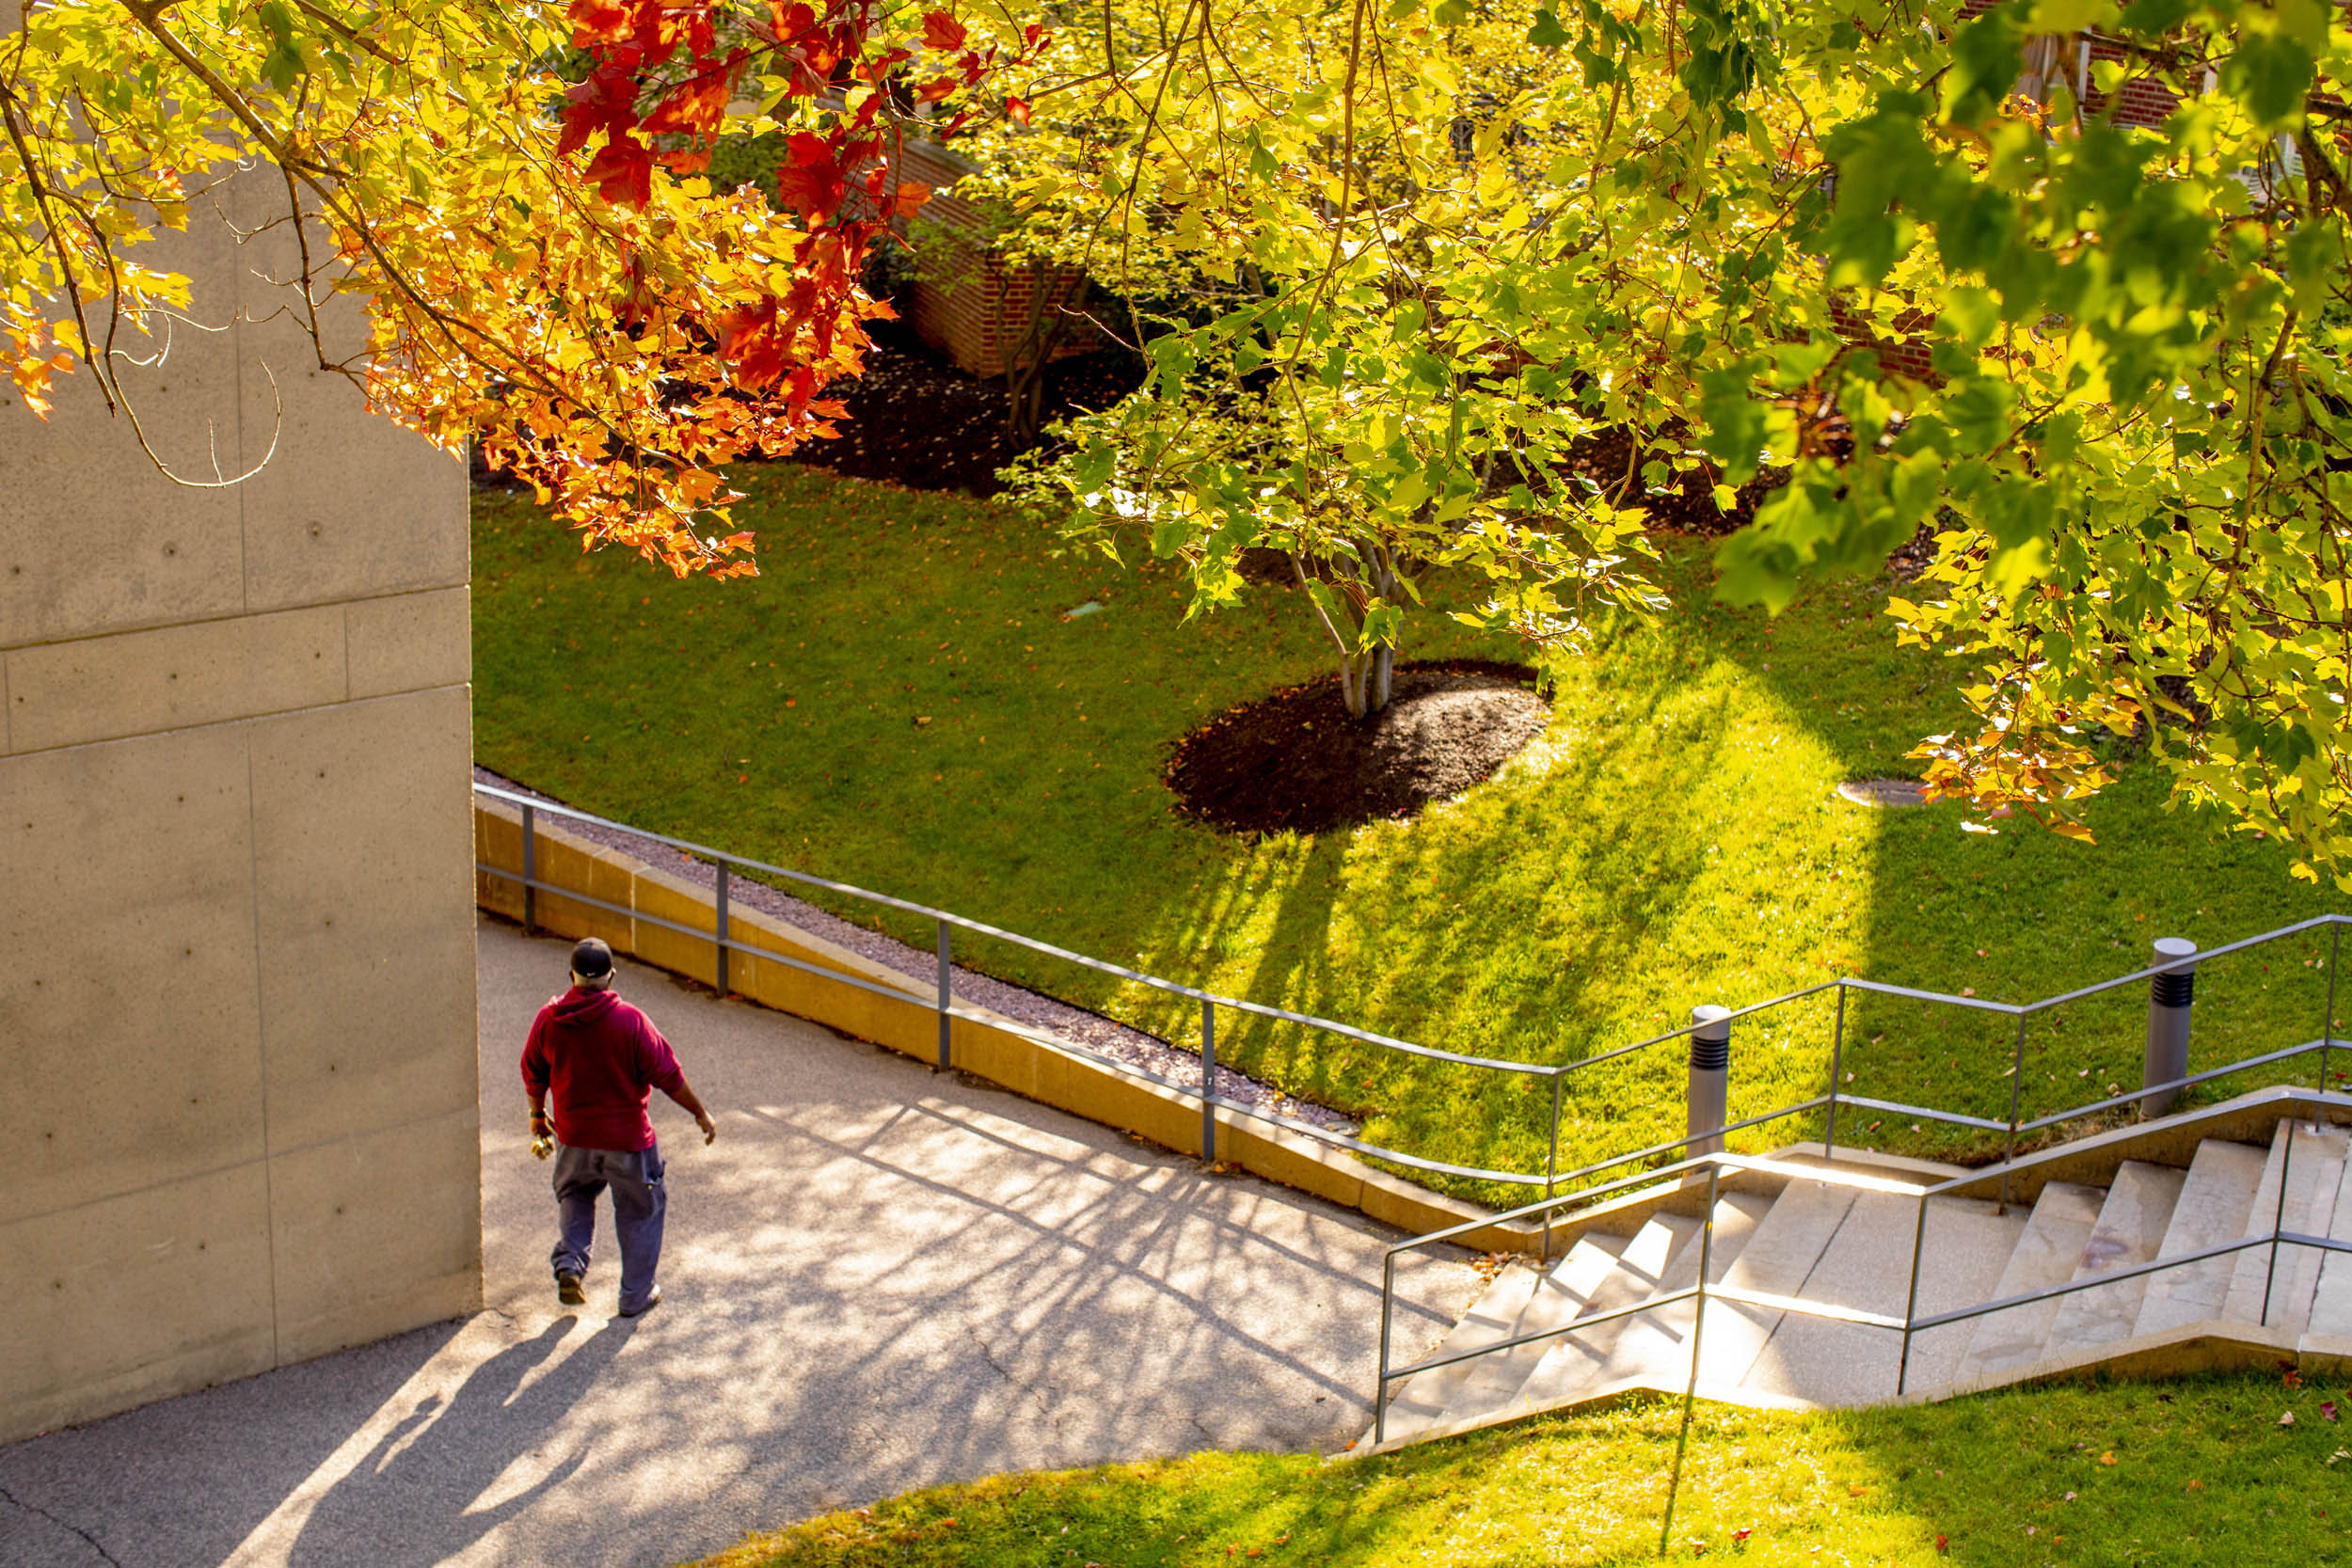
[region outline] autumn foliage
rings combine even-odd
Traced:
[[[532,483],[590,546],[621,543],[683,575],[751,573],[752,536],[727,527],[726,463],[834,435],[831,384],[862,369],[866,323],[888,312],[859,282],[877,239],[930,194],[896,173],[905,135],[950,136],[979,110],[989,75],[1042,37],[1034,27],[1013,50],[968,46],[965,27],[947,12],[895,13],[854,0],[732,7],[703,0],[575,0],[557,22],[470,0],[400,0],[347,24],[313,8],[270,0],[204,13],[97,0],[27,8],[23,30],[0,44],[0,219],[15,240],[0,268],[0,354],[24,404],[45,416],[53,379],[80,366],[136,426],[136,410],[101,347],[119,324],[144,328],[160,310],[206,311],[180,277],[141,265],[140,241],[185,222],[240,158],[275,166],[286,205],[316,237],[294,283],[314,303],[340,295],[365,303],[366,351],[336,353],[332,305],[310,314],[321,366],[358,380],[374,405],[453,451],[475,440],[488,461]],[[780,128],[791,150],[772,192],[715,190],[699,176],[720,138]]]

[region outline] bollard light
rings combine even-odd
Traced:
[[[2185,938],[2170,937],[2155,940],[2150,965],[2161,971],[2152,976],[2143,1069],[2143,1088],[2174,1082],[2187,1073],[2196,944]],[[2171,1109],[2181,1091],[2175,1086],[2142,1095],[2138,1109],[2141,1119],[2163,1116]]]
[[[1731,1025],[1729,1008],[1709,1003],[1692,1008],[1689,1055],[1686,1158],[1723,1152],[1725,1145],[1721,1131],[1727,1119],[1727,1087]]]

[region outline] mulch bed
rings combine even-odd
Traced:
[[[1411,817],[1430,801],[1453,798],[1486,778],[1544,729],[1551,705],[1534,690],[1536,672],[1521,664],[1466,659],[1406,663],[1396,668],[1390,706],[1366,721],[1348,718],[1334,673],[1219,714],[1175,744],[1164,777],[1184,812],[1216,826],[1243,832],[1318,832],[1375,819]]]
[[[880,322],[870,327],[874,341],[863,376],[837,383],[826,391],[848,408],[838,439],[808,441],[790,459],[861,478],[923,490],[959,490],[982,498],[1004,490],[995,472],[1020,452],[1007,427],[1008,394],[1002,380],[983,381],[961,372],[918,339],[903,322]],[[1048,420],[1060,414],[1108,407],[1140,382],[1134,360],[1113,351],[1073,356],[1046,367],[1044,395]]]

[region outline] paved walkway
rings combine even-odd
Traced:
[[[746,1531],[934,1481],[1207,1448],[1335,1449],[1366,1424],[1384,1229],[1356,1214],[1251,1178],[1205,1176],[1194,1161],[743,1003],[722,1003],[625,962],[622,990],[657,1018],[719,1120],[719,1143],[705,1149],[685,1116],[656,1096],[673,1189],[662,1307],[634,1324],[614,1319],[609,1226],[585,1310],[559,1309],[545,1270],[553,1217],[545,1167],[531,1159],[514,1061],[532,1010],[563,982],[566,945],[485,923],[480,934],[486,1312],[0,1450],[0,1568],[210,1568],[663,1564],[726,1546]],[[1473,1292],[1464,1261],[1421,1264],[1412,1293],[1449,1314],[1418,1314],[1399,1330],[1401,1350],[1425,1346]]]

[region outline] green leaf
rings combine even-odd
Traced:
[[[2223,72],[2224,85],[2242,97],[2250,115],[2262,125],[2280,125],[2296,116],[2312,83],[2313,62],[2311,51],[2299,40],[2276,34],[2252,34],[2239,38],[2236,53]]]
[[[1549,8],[1537,8],[1534,21],[1527,36],[1527,41],[1533,46],[1549,49],[1563,47],[1574,41],[1573,38],[1562,24],[1556,13]]]

